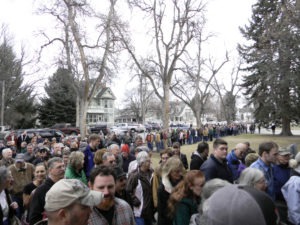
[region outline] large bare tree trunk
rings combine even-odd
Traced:
[[[169,84],[165,84],[164,87],[163,105],[163,126],[166,131],[169,127],[170,115],[170,103],[169,105],[170,99],[170,86]]]
[[[291,119],[284,117],[286,118],[282,118],[282,129],[280,135],[283,136],[291,136],[293,135],[291,131],[290,120]]]
[[[83,98],[80,98],[79,100],[80,104],[79,105],[80,117],[79,124],[81,136],[84,137],[87,135],[86,122],[87,115],[88,101]]]

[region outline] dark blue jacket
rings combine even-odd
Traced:
[[[94,167],[94,160],[93,162],[94,156],[92,150],[90,146],[91,145],[88,145],[83,153],[84,153],[85,157],[84,158],[84,170],[87,178],[91,177],[90,176],[90,173],[91,171]]]
[[[284,199],[281,189],[285,183],[289,180],[291,172],[291,169],[287,166],[289,165],[283,166],[285,165],[274,165],[273,169],[274,173],[274,182],[275,200],[285,201],[284,200]]]
[[[232,174],[227,164],[227,160],[226,159],[222,162],[218,161],[212,154],[210,157],[210,158],[203,163],[200,169],[205,175],[206,181],[216,178],[220,178],[221,179],[226,180],[231,183],[233,183],[233,179]]]
[[[238,179],[242,170],[246,168],[246,167],[237,157],[234,152],[234,150],[232,150],[227,156],[226,158],[228,163],[227,163],[232,173],[233,179],[234,181]]]

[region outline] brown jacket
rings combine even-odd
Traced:
[[[18,169],[14,164],[8,167],[8,168],[11,172],[14,179],[14,183],[12,191],[13,196],[14,195],[22,195],[22,194],[24,187],[32,181],[34,177],[34,167],[33,165],[29,163],[25,163],[25,165],[22,169]]]

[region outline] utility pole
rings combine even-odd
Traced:
[[[1,126],[5,125],[4,124],[4,107],[5,103],[4,105],[5,93],[5,80],[1,81],[2,83],[2,94],[1,109]]]

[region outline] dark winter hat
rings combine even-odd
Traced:
[[[209,225],[259,225],[274,225],[279,224],[280,221],[274,204],[271,198],[267,194],[252,187],[235,185],[230,185],[222,188],[215,192],[208,200],[204,202],[203,209],[203,220],[204,224]]]
[[[118,166],[116,166],[115,168],[114,166],[114,171],[116,175],[117,179],[121,178],[125,176],[126,178],[126,174],[123,170],[123,169]]]

